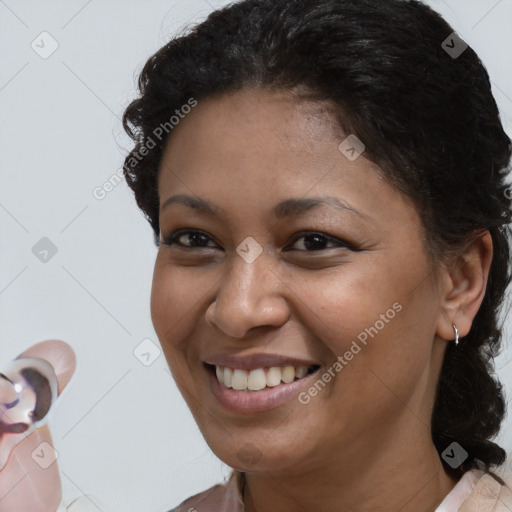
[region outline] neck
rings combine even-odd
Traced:
[[[394,435],[395,439],[379,437],[375,442],[357,445],[337,452],[344,455],[326,465],[325,459],[314,468],[303,472],[282,472],[246,473],[244,500],[246,512],[294,512],[298,510],[318,510],[320,503],[322,512],[336,512],[354,510],[361,512],[373,512],[377,510],[394,510],[402,512],[433,512],[455,485],[457,481],[445,471],[429,435],[420,439],[405,435],[399,436]],[[329,455],[332,460],[333,449]]]

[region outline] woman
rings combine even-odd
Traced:
[[[511,207],[506,181],[512,143],[503,130],[485,69],[476,55],[440,16],[420,2],[393,0],[241,0],[215,12],[187,34],[172,40],[147,61],[139,79],[140,95],[125,111],[124,126],[136,144],[124,163],[125,177],[153,230],[158,249],[151,299],[152,320],[173,375],[210,448],[234,470],[228,481],[189,499],[173,510],[266,512],[270,510],[450,511],[510,510],[510,490],[492,469],[505,463],[505,451],[490,440],[499,430],[505,410],[500,384],[492,374],[492,361],[501,343],[499,312],[510,277],[509,242]]]
[[[125,176],[152,228],[158,248],[151,298],[152,319],[171,371],[210,448],[234,470],[228,480],[184,501],[175,511],[254,512],[312,510],[459,512],[512,510],[510,489],[494,471],[504,465],[506,453],[490,440],[498,433],[506,408],[499,381],[494,377],[492,362],[501,345],[500,310],[510,278],[510,193],[505,182],[512,145],[503,131],[486,72],[476,55],[435,12],[419,2],[388,0],[246,0],[217,11],[188,34],[173,40],[148,61],[140,77],[140,96],[128,108],[123,122],[136,144],[124,163]]]

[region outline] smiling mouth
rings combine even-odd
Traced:
[[[230,388],[236,391],[247,392],[256,392],[276,388],[284,384],[288,384],[294,381],[299,380],[317,371],[320,367],[319,365],[301,366],[297,367],[291,366],[278,366],[248,370],[217,366],[205,363],[207,370],[214,375],[220,384],[226,388]]]

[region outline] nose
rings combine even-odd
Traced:
[[[255,261],[249,263],[237,254],[233,258],[233,264],[219,285],[215,301],[209,306],[206,312],[206,321],[221,330],[227,335],[234,338],[244,338],[247,332],[257,327],[266,326],[279,327],[287,321],[290,315],[289,309],[286,299],[286,287],[276,270],[272,268],[272,264],[263,252]]]

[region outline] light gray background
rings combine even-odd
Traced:
[[[143,219],[125,182],[118,185],[100,201],[92,193],[120,169],[128,142],[118,119],[134,93],[134,78],[148,57],[185,25],[204,19],[213,8],[228,3],[221,0],[122,0],[56,1],[0,0],[0,224],[1,228],[0,277],[0,361],[3,365],[33,343],[53,337],[71,343],[78,357],[78,370],[49,417],[59,461],[66,501],[85,493],[99,497],[114,510],[164,512],[190,495],[219,482],[230,470],[211,453],[201,436],[168,371],[163,354],[146,367],[134,356],[133,351],[146,337],[158,343],[150,318],[149,303],[153,264],[156,253],[149,224]],[[508,133],[512,136],[512,0],[429,1],[477,52],[487,66]],[[46,30],[58,43],[58,48],[47,60],[40,57],[30,46]],[[498,374],[505,383],[509,401],[512,394],[511,355],[509,347],[497,360]],[[44,264],[31,251],[40,238],[48,237],[59,251]],[[512,446],[512,427],[508,418],[499,439],[510,453]],[[509,321],[506,335],[510,340],[512,328]]]

